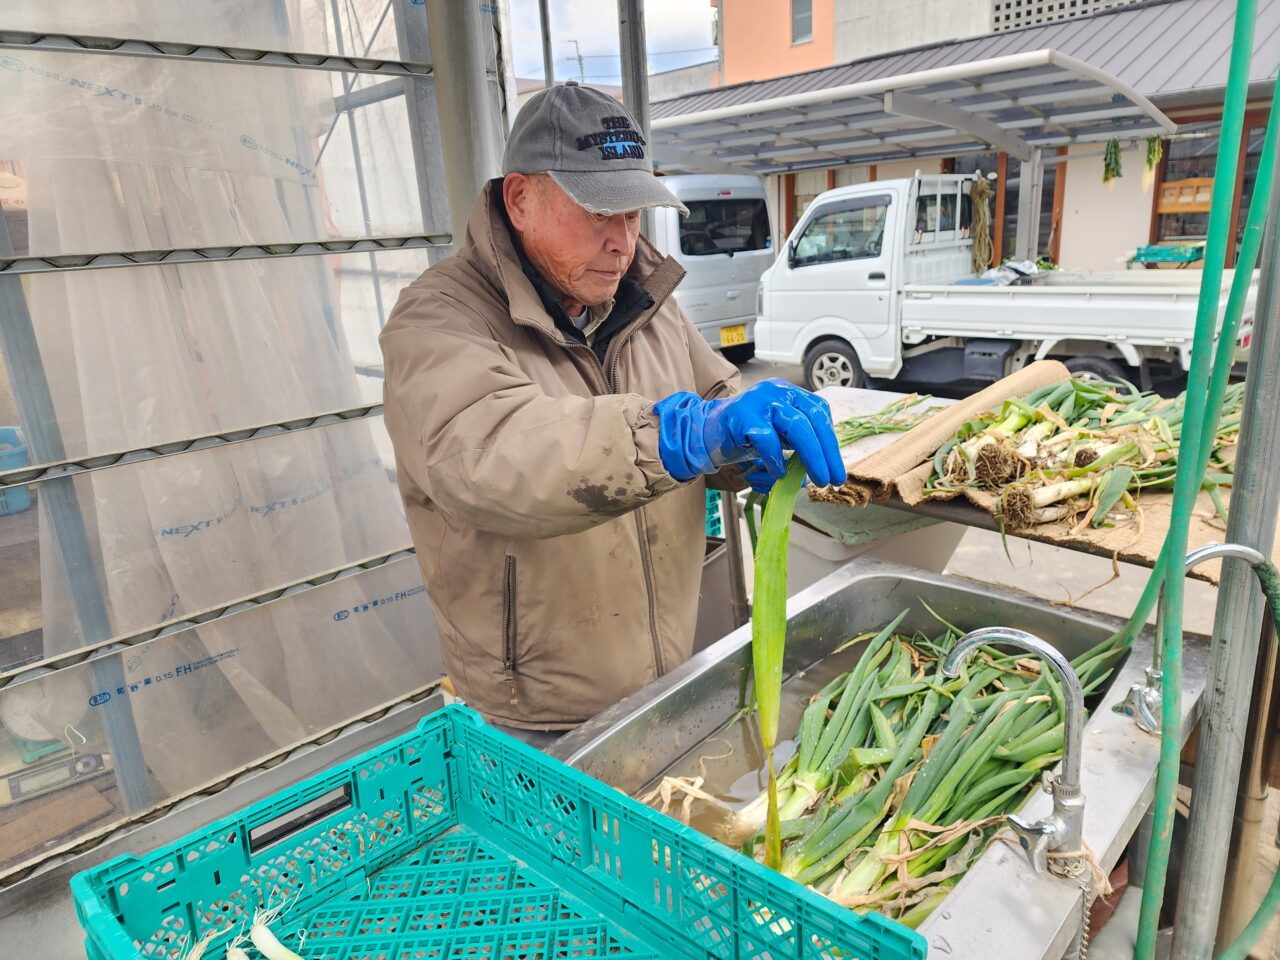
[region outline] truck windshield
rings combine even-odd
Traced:
[[[680,246],[682,254],[689,256],[728,254],[767,249],[772,244],[766,202],[762,199],[717,199],[686,201],[690,216],[680,220]]]

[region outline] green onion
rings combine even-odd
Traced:
[[[1139,391],[1130,383],[1089,383],[1074,380],[1005,402],[1002,409],[967,422],[936,452],[925,490],[927,496],[949,496],[964,488],[994,491],[999,496],[994,512],[1008,531],[1068,519],[1086,512],[1093,527],[1129,522],[1139,511],[1135,497],[1141,490],[1171,488],[1176,475],[1178,450],[1186,404],[1186,393],[1172,400]],[[1232,465],[1226,451],[1237,441],[1244,386],[1237,383],[1226,390],[1218,431],[1213,438],[1209,472],[1203,484],[1221,517],[1227,513],[1220,488],[1232,485]]]
[[[1044,771],[1062,757],[1064,732],[1062,690],[1054,674],[1029,668],[1023,655],[985,647],[957,679],[944,678],[939,666],[962,630],[933,613],[943,630],[935,635],[899,633],[910,612],[905,610],[876,632],[860,634],[839,649],[862,643],[862,654],[855,666],[812,695],[802,715],[796,737],[796,752],[775,778],[770,767],[770,789],[737,815],[748,839],[744,850],[823,894],[860,911],[873,909],[913,925],[921,922],[979,856],[1005,816],[1023,806]],[[1075,658],[1072,664],[1088,692],[1101,687],[1126,650],[1109,640]],[[763,619],[758,627],[767,644],[754,649],[757,677],[781,678],[781,627],[769,634]],[[768,697],[760,684],[761,736],[771,759],[781,693]],[[783,599],[774,597],[766,608],[781,618]],[[760,567],[758,557],[756,617],[760,618]],[[773,730],[765,729],[772,709]]]
[[[793,455],[783,478],[774,483],[765,506],[754,562],[754,597],[752,623],[752,656],[756,699],[762,748],[768,761],[768,794],[765,850],[766,864],[776,870],[781,866],[780,826],[777,798],[777,781],[773,756],[778,732],[786,626],[786,608],[787,554],[791,519],[804,476],[804,467],[799,458]]]

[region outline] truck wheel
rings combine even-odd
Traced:
[[[749,343],[729,347],[725,347],[720,350],[727,360],[736,365],[745,364],[754,358],[755,354],[755,343]]]
[[[846,343],[840,340],[828,339],[817,343],[808,350],[803,360],[804,384],[812,391],[828,386],[863,387],[867,383],[856,352]]]
[[[1089,382],[1097,382],[1101,381],[1116,382],[1130,379],[1128,373],[1118,364],[1106,358],[1095,356],[1084,356],[1072,358],[1066,361],[1065,365],[1077,378]]]

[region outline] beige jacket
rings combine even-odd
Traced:
[[[704,342],[671,296],[684,271],[641,238],[629,275],[643,285],[655,302],[611,340],[602,364],[589,347],[571,341],[558,329],[523,271],[501,212],[501,183],[494,181],[483,192],[471,216],[465,243],[455,256],[430,268],[403,291],[380,338],[385,360],[385,421],[395,449],[400,491],[440,631],[445,663],[461,696],[490,719],[513,726],[567,728],[582,722],[685,660],[691,652],[705,543],[704,482],[679,483],[662,467],[653,403],[674,392],[689,389],[708,399],[737,392],[739,373]]]

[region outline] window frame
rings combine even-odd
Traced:
[[[791,0],[790,11],[791,35],[791,46],[813,42],[813,0]],[[807,32],[800,36],[797,31],[797,23],[801,21],[807,21]],[[807,12],[799,12],[797,8],[803,5],[807,6]]]
[[[677,244],[682,257],[726,256],[730,257],[772,250],[772,236],[769,222],[767,200],[762,197],[731,197],[724,197],[689,199],[685,201],[690,210],[690,218],[680,218],[677,224]],[[761,246],[738,249],[714,249],[696,253],[685,249],[686,229],[690,224],[695,204],[753,204],[751,216],[753,228],[755,218],[763,214],[764,220],[764,227],[761,237]],[[728,221],[717,221],[721,226]]]

